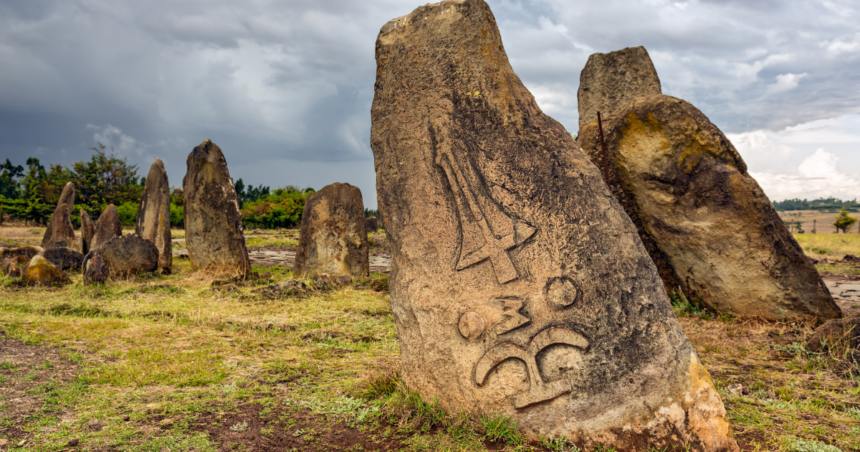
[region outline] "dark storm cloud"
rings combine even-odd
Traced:
[[[387,0],[357,2],[353,0],[230,1],[222,0],[152,0],[145,2],[98,0],[14,0],[0,4],[0,156],[21,163],[32,154],[47,162],[68,163],[86,157],[96,140],[102,140],[146,169],[155,156],[165,159],[174,186],[182,179],[186,154],[207,136],[224,148],[236,178],[271,185],[321,185],[349,176],[349,161],[366,173],[372,159],[368,143],[375,67],[374,42],[381,24],[409,12],[422,2]],[[589,54],[645,44],[655,62],[666,93],[690,100],[727,132],[773,129],[859,112],[858,55],[860,48],[857,8],[850,1],[768,1],[712,0],[694,2],[636,1],[491,0],[512,65],[546,111],[575,133],[578,76]],[[355,176],[369,205],[374,205],[372,174]]]

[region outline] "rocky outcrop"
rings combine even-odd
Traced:
[[[172,242],[170,224],[170,189],[167,174],[161,159],[157,159],[152,165],[147,177],[144,190],[138,210],[136,225],[136,232],[140,237],[153,243],[159,252],[158,266],[160,274],[170,274],[172,265]]]
[[[16,256],[9,258],[3,259],[0,267],[4,275],[11,277],[20,277],[30,260],[30,258],[23,256]]]
[[[687,446],[708,451],[737,450],[718,392],[677,321],[655,267],[641,243],[635,227],[601,179],[600,174],[561,125],[543,113],[508,63],[493,15],[483,0],[453,0],[424,6],[383,26],[376,43],[377,73],[373,105],[371,139],[377,178],[377,196],[391,250],[390,302],[400,341],[403,380],[426,400],[437,399],[450,412],[493,413],[511,418],[529,437],[563,435],[584,448],[602,447],[626,450]]]
[[[46,249],[55,244],[59,244],[66,247],[74,247],[75,243],[75,235],[70,216],[74,204],[75,194],[74,185],[69,181],[62,191],[56,208],[48,224],[41,246]]]
[[[72,281],[63,272],[46,259],[38,255],[32,258],[27,266],[23,271],[22,280],[28,284],[41,285],[59,285],[68,284]]]
[[[302,275],[321,273],[359,277],[369,275],[368,245],[362,196],[359,189],[349,184],[334,183],[308,196],[305,202],[301,225],[299,245],[296,252],[295,271]]]
[[[718,312],[780,320],[795,318],[841,318],[841,313],[815,268],[783,223],[764,192],[749,174],[741,157],[725,135],[690,103],[669,96],[659,95],[636,99],[603,123],[609,166],[609,186],[637,227],[642,239],[658,267],[667,290],[681,289],[686,297]],[[594,163],[602,165],[603,157],[597,124],[591,124],[580,130],[579,143]]]
[[[71,248],[65,247],[55,246],[41,252],[40,255],[50,262],[56,267],[62,270],[72,270],[76,271],[81,270],[84,258],[84,255]]]
[[[81,247],[80,252],[85,256],[90,250],[94,235],[95,235],[96,227],[90,216],[85,210],[81,209],[80,213],[81,223]]]
[[[158,251],[152,243],[134,234],[127,234],[113,239],[90,252],[86,257],[83,264],[86,273],[92,267],[91,260],[98,257],[103,261],[101,267],[95,267],[112,279],[128,278],[143,273],[156,271],[158,267]]]
[[[122,235],[122,227],[120,219],[114,204],[110,204],[101,214],[95,224],[95,230],[89,248],[90,251],[99,249],[102,246],[113,239]]]
[[[577,94],[579,115],[579,126],[580,130],[587,125],[597,122],[597,112],[600,112],[604,120],[614,112],[625,106],[631,101],[640,97],[662,94],[660,81],[646,48],[639,46],[608,53],[595,53],[590,55],[580,77],[580,86]]]
[[[193,268],[218,273],[234,274],[243,278],[250,274],[251,268],[244,238],[239,203],[227,166],[226,160],[220,148],[207,139],[194,149],[187,159],[187,173],[183,180],[184,199],[184,220],[187,248]]]

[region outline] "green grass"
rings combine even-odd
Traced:
[[[805,233],[803,234],[793,234],[795,238],[801,246],[806,254],[817,258],[826,257],[836,259],[841,259],[844,255],[849,254],[857,255],[860,254],[860,234],[813,234]]]

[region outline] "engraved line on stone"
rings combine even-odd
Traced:
[[[516,227],[513,233],[500,238],[494,234],[482,210],[475,194],[470,188],[467,181],[449,150],[442,150],[437,153],[436,164],[443,168],[452,190],[462,192],[468,204],[464,207],[456,194],[461,221],[465,221],[463,209],[468,208],[479,227],[485,240],[485,244],[476,250],[460,256],[455,269],[459,271],[488,259],[490,260],[500,285],[509,282],[519,277],[517,271],[507,252],[535,233],[535,229],[528,226],[525,230],[524,236],[518,242]],[[447,156],[447,166],[443,161],[443,156]]]
[[[540,374],[536,357],[542,350],[551,345],[558,344],[570,345],[584,350],[589,344],[588,340],[580,334],[568,329],[555,327],[549,327],[538,333],[530,342],[528,349],[523,348],[511,343],[503,343],[492,348],[477,362],[475,369],[475,381],[478,386],[483,386],[489,373],[500,364],[509,359],[518,359],[525,364],[529,376],[530,386],[527,392],[514,397],[514,407],[520,409],[536,403],[551,400],[572,390],[569,382],[565,378],[550,382],[544,382]]]
[[[496,326],[496,334],[502,334],[511,331],[530,322],[532,320],[518,312],[523,308],[524,304],[522,300],[516,299],[501,299],[499,300],[495,300],[502,304],[503,314],[504,320]]]

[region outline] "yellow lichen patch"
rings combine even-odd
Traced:
[[[616,162],[617,169],[621,174],[621,180],[629,182],[640,179],[641,175],[653,173],[655,169],[660,167],[654,163],[661,157],[666,158],[671,156],[671,148],[665,134],[665,127],[661,124],[649,113],[645,122],[632,111],[627,118],[626,124],[622,128],[618,148],[618,156]]]
[[[705,154],[709,154],[719,159],[724,159],[725,151],[721,148],[720,140],[708,131],[699,129],[693,134],[681,132],[679,139],[687,142],[678,159],[678,167],[683,171],[688,174],[700,163]],[[689,118],[684,121],[682,130],[687,131],[695,130],[696,126],[694,122]]]

